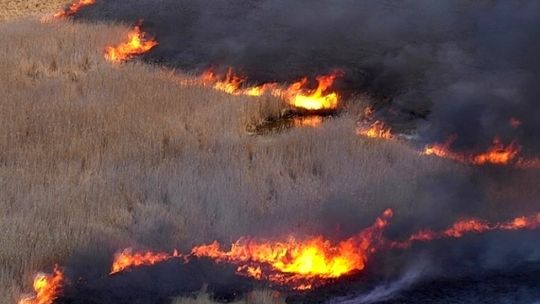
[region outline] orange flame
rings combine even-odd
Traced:
[[[318,76],[316,78],[318,85],[314,90],[305,89],[308,83],[307,76],[289,86],[285,87],[273,82],[263,84],[255,86],[246,86],[247,78],[236,74],[230,67],[225,76],[221,77],[217,76],[215,72],[210,69],[204,72],[200,77],[202,84],[227,93],[233,95],[260,96],[267,94],[287,100],[293,107],[309,110],[330,110],[338,108],[339,96],[336,92],[329,91],[336,78],[342,75],[342,72],[336,71],[330,74]]]
[[[367,228],[357,235],[336,244],[319,236],[301,241],[291,238],[284,242],[262,241],[251,239],[241,239],[233,244],[229,250],[223,250],[218,242],[193,248],[192,255],[199,257],[208,257],[220,262],[239,264],[238,273],[258,279],[264,279],[279,284],[291,284],[297,289],[310,289],[319,279],[327,279],[336,278],[349,273],[363,270],[368,257],[375,251],[377,242],[382,238],[382,233],[392,215],[392,210],[388,209],[376,221],[372,226]]]
[[[395,138],[391,132],[391,128],[388,127],[381,121],[378,120],[374,122],[368,127],[361,127],[357,128],[357,134],[360,135],[372,138],[391,139]]]
[[[52,304],[58,297],[61,291],[64,280],[64,275],[60,268],[56,265],[52,274],[39,273],[34,277],[33,287],[35,295],[30,296],[22,298],[17,304]]]
[[[427,145],[421,155],[431,155],[443,158],[446,158],[465,163],[469,163],[477,165],[484,165],[488,164],[497,165],[507,165],[514,161],[522,148],[514,141],[507,146],[503,145],[499,139],[495,138],[491,147],[485,152],[470,155],[454,152],[450,150],[450,146],[456,138],[456,136],[451,136],[445,143],[441,144]]]
[[[466,219],[461,219],[457,221],[448,228],[442,231],[438,232],[428,229],[421,230],[413,234],[405,242],[393,242],[391,247],[398,248],[407,248],[411,246],[413,242],[419,241],[424,242],[436,239],[451,238],[459,238],[467,234],[474,233],[480,233],[497,230],[514,230],[535,229],[540,227],[540,212],[535,215],[527,216],[521,216],[505,222],[491,224],[486,221],[474,218]]]
[[[153,48],[159,44],[152,38],[147,38],[145,33],[141,31],[140,26],[136,25],[128,34],[128,41],[120,44],[116,46],[110,46],[106,48],[105,55],[106,60],[116,63],[126,61],[132,58],[143,54],[149,51]]]
[[[515,141],[511,142],[509,146],[504,146],[498,138],[493,139],[493,145],[485,152],[474,156],[472,162],[477,165],[489,164],[504,165],[508,164],[511,161],[519,154],[521,148]]]
[[[116,254],[112,265],[110,274],[114,274],[125,270],[134,267],[145,265],[152,265],[172,258],[181,257],[175,249],[172,255],[165,253],[155,253],[150,251],[142,252],[134,252],[130,249],[126,249]]]
[[[64,10],[53,15],[54,18],[64,18],[69,17],[74,15],[82,9],[83,7],[88,6],[95,4],[95,0],[78,0],[74,2],[69,6],[69,7]]]
[[[310,110],[328,110],[337,108],[339,99],[339,95],[335,92],[328,92],[337,77],[342,75],[342,72],[337,71],[327,75],[323,75],[315,77],[318,83],[317,87],[313,92],[305,91],[304,87],[307,82],[307,77],[295,83],[288,87],[285,93],[285,97],[292,106],[299,108]]]

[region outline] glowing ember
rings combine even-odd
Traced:
[[[312,128],[318,127],[322,124],[323,120],[323,118],[319,116],[307,116],[303,117],[297,117],[293,119],[294,126],[299,127],[314,127]]]
[[[511,117],[509,121],[511,127],[515,129],[519,128],[523,123],[518,119],[514,117]]]
[[[117,273],[133,267],[144,265],[153,265],[157,263],[162,262],[166,260],[180,256],[176,250],[170,255],[166,253],[156,253],[148,251],[146,252],[134,252],[130,249],[126,249],[116,254],[112,265],[110,274]]]
[[[136,25],[128,34],[128,41],[124,43],[114,46],[107,47],[104,55],[107,60],[116,63],[125,61],[137,56],[141,55],[149,51],[157,45],[158,45],[157,41],[151,38],[147,38],[145,33],[141,31],[140,26]]]
[[[25,297],[18,302],[18,304],[52,304],[58,297],[61,292],[63,286],[64,279],[64,275],[58,266],[55,266],[53,273],[51,274],[38,273],[34,278],[33,287],[35,294],[36,295]]]
[[[88,6],[95,4],[95,0],[78,0],[74,2],[69,6],[69,7],[62,11],[57,13],[52,17],[57,18],[62,18],[69,17],[74,15],[82,9],[83,7]]]
[[[392,211],[388,209],[376,220],[375,224],[359,233],[359,234],[339,243],[333,243],[320,236],[301,241],[291,238],[284,242],[262,241],[251,239],[241,239],[232,245],[229,250],[223,250],[218,242],[196,247],[191,251],[193,255],[199,257],[209,257],[217,261],[238,264],[238,271],[242,274],[259,279],[264,279],[279,284],[291,284],[298,289],[308,289],[320,279],[336,278],[354,271],[359,271],[363,269],[368,258],[377,248],[377,243],[382,239],[382,232],[388,224],[388,220],[392,217]]]
[[[262,85],[250,86],[246,85],[246,78],[235,74],[233,70],[229,68],[225,76],[220,78],[213,70],[207,70],[201,75],[200,80],[202,84],[227,93],[233,95],[260,96],[267,94],[284,99],[294,107],[309,110],[329,110],[338,108],[339,96],[336,92],[332,92],[330,89],[336,78],[342,75],[342,72],[336,71],[328,75],[317,76],[316,79],[318,84],[316,88],[312,90],[307,89],[308,81],[306,77],[286,87],[273,82],[261,84]]]

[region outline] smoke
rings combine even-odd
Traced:
[[[540,45],[540,3],[533,1],[465,0],[421,1],[329,0],[253,0],[240,2],[223,0],[133,0],[129,1],[101,1],[81,13],[82,18],[94,20],[111,20],[132,23],[143,17],[146,29],[156,36],[161,43],[146,59],[150,61],[191,71],[212,67],[232,66],[255,82],[264,81],[292,81],[303,75],[321,74],[336,68],[346,71],[346,78],[342,80],[341,88],[344,93],[369,93],[384,106],[389,107],[387,120],[406,120],[416,116],[421,142],[441,141],[454,134],[459,135],[455,145],[462,150],[484,149],[496,135],[507,142],[516,139],[525,146],[526,152],[537,151],[540,143],[536,135],[540,128],[538,119],[540,90],[538,84],[540,64],[536,59]],[[524,123],[516,130],[509,123],[512,116]],[[391,115],[399,112],[398,118]]]
[[[334,300],[329,302],[331,304],[369,304],[384,301],[392,298],[403,290],[408,288],[417,282],[422,277],[424,272],[426,271],[427,265],[416,265],[405,272],[401,277],[394,281],[376,286],[373,290],[350,299],[343,300],[343,299]]]

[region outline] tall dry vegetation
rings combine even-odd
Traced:
[[[23,289],[28,290],[32,273],[59,262],[65,264],[74,253],[86,252],[105,261],[96,267],[107,267],[112,252],[125,246],[143,246],[157,249],[188,248],[193,244],[217,239],[229,241],[246,234],[268,236],[290,233],[318,233],[321,229],[340,223],[348,223],[351,231],[367,224],[384,208],[392,207],[403,217],[414,212],[419,183],[423,178],[453,171],[458,175],[462,170],[448,166],[446,162],[418,157],[416,152],[398,143],[365,140],[354,134],[355,114],[351,112],[329,120],[320,128],[295,129],[267,136],[251,136],[246,131],[246,126],[277,110],[273,101],[243,97],[234,97],[196,86],[186,87],[179,85],[178,77],[153,67],[135,63],[113,66],[101,59],[104,46],[123,39],[127,29],[117,26],[76,24],[65,22],[42,24],[31,20],[0,24],[0,41],[9,42],[0,44],[0,168],[0,299],[9,304]]]
[[[65,0],[49,0],[45,1],[41,0],[0,0],[0,21],[4,20],[8,20],[21,17],[32,15],[37,15],[50,14],[58,10],[71,1]]]

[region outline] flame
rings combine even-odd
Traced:
[[[60,268],[56,264],[54,270],[52,274],[38,273],[35,277],[33,283],[34,295],[25,297],[20,300],[17,304],[52,304],[58,297],[62,289],[63,284],[64,280],[64,275]]]
[[[290,284],[296,289],[310,289],[322,279],[336,278],[352,272],[363,270],[368,257],[377,249],[376,243],[382,238],[382,232],[387,225],[389,220],[393,216],[392,210],[388,209],[376,221],[372,226],[365,229],[357,235],[338,243],[334,243],[320,236],[315,237],[304,240],[298,240],[292,237],[285,241],[265,241],[243,238],[232,244],[229,250],[223,250],[218,242],[214,242],[208,245],[196,246],[191,252],[193,256],[210,258],[220,262],[225,262],[239,265],[238,273],[258,279],[264,279],[277,284]]]
[[[96,0],[78,0],[74,2],[69,6],[69,7],[64,10],[53,15],[54,18],[64,18],[69,17],[74,15],[82,9],[83,7],[88,6],[95,4]]]
[[[383,121],[376,120],[378,121],[373,122],[369,127],[365,128],[366,127],[361,127],[357,128],[357,134],[360,135],[372,138],[393,139],[394,137],[392,133],[391,132],[391,128],[387,127],[386,126]]]
[[[342,75],[342,71],[335,71],[327,75],[322,75],[315,77],[318,84],[316,88],[312,90],[306,88],[309,82],[307,76],[287,86],[283,86],[273,82],[265,83],[254,86],[247,85],[247,78],[239,75],[229,68],[225,76],[220,78],[212,69],[204,71],[200,77],[200,81],[203,85],[213,87],[214,89],[222,91],[232,95],[261,96],[266,94],[285,99],[288,103],[294,107],[309,110],[331,110],[337,108],[339,101],[339,96],[336,92],[332,92],[330,89],[336,78]]]
[[[128,41],[120,44],[116,46],[110,46],[106,48],[105,55],[106,60],[116,63],[126,61],[136,56],[141,55],[149,51],[153,48],[159,44],[152,38],[147,38],[145,33],[140,30],[140,25],[136,25],[128,34]]]
[[[540,227],[540,212],[530,216],[520,216],[505,222],[490,223],[486,221],[477,218],[461,219],[452,224],[450,227],[442,231],[438,232],[428,229],[421,230],[413,234],[404,242],[391,242],[391,247],[404,249],[410,247],[413,242],[425,242],[437,239],[450,238],[460,238],[467,234],[474,233],[481,233],[498,230],[513,230],[535,229]]]
[[[288,87],[285,93],[286,98],[291,105],[295,107],[310,110],[328,110],[337,108],[339,99],[339,95],[335,92],[328,92],[330,87],[332,86],[336,78],[342,75],[342,72],[337,71],[327,75],[316,76],[316,79],[318,84],[315,90],[311,92],[303,90],[307,82],[307,78],[304,78]]]
[[[515,141],[511,142],[508,146],[504,146],[498,138],[495,138],[492,145],[486,152],[478,154],[474,156],[472,162],[477,165],[489,164],[504,165],[508,164],[511,161],[519,154],[521,148]]]
[[[421,154],[424,155],[431,155],[443,158],[446,158],[465,163],[480,165],[492,164],[493,165],[507,165],[514,161],[520,152],[521,148],[516,141],[511,142],[510,144],[506,146],[496,137],[493,141],[492,146],[486,151],[481,153],[469,155],[464,153],[458,153],[450,150],[451,145],[456,138],[456,136],[452,136],[444,144],[435,144],[426,146]]]
[[[157,263],[165,261],[172,258],[181,257],[175,249],[172,255],[165,253],[155,253],[150,251],[142,252],[134,252],[129,248],[115,254],[114,260],[111,269],[110,274],[114,274],[125,270],[131,268],[144,265],[153,265]]]

